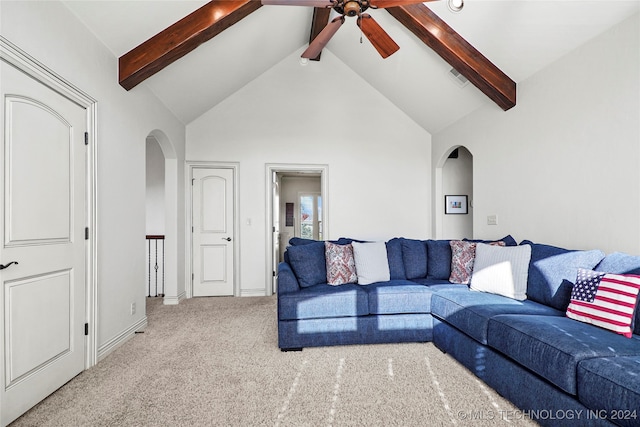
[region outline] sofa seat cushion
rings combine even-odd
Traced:
[[[279,294],[278,299],[279,320],[286,320],[355,316],[363,316],[368,314],[368,296],[361,286],[354,284],[346,284],[338,286],[332,286],[325,283],[302,289],[297,292]]]
[[[636,337],[629,339],[615,333],[564,317],[532,315],[498,315],[489,320],[488,345],[549,381],[568,393],[575,395],[577,391],[576,380],[578,364],[583,360],[600,357],[625,356],[640,356],[640,340]]]
[[[411,281],[419,284],[431,287],[436,285],[443,286],[447,286],[448,288],[467,289],[469,287],[465,285],[452,283],[447,280],[449,279],[444,279],[422,278],[417,279],[412,279]]]
[[[578,365],[578,395],[581,403],[600,414],[606,415],[606,418],[624,426],[637,426],[640,422],[640,355],[630,357],[612,357],[583,360]]]
[[[494,316],[502,314],[537,314],[549,316],[561,316],[565,314],[550,307],[528,300],[520,301],[499,295],[469,290],[461,285],[460,289],[438,289],[433,295],[431,305],[431,311],[434,316],[443,320],[483,344],[487,344],[488,321]]]
[[[392,314],[415,313],[431,313],[431,300],[433,292],[426,286],[414,283],[404,280],[397,280],[395,281],[381,282],[369,285],[362,288],[368,293],[369,309],[369,314]]]

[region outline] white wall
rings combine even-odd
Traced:
[[[117,60],[64,5],[56,1],[30,2],[15,2],[1,1],[1,34],[98,101],[97,139],[98,161],[97,193],[98,241],[98,306],[99,325],[98,336],[99,356],[104,355],[118,339],[132,332],[132,328],[144,321],[145,291],[145,139],[152,130],[161,129],[174,145],[180,159],[180,203],[184,203],[184,127],[142,84],[128,93],[117,84]],[[135,302],[138,308],[136,315],[130,315],[130,305]],[[184,242],[184,224],[180,229],[180,241]],[[184,261],[178,268],[184,278]],[[184,223],[184,212],[178,212],[179,219]]]
[[[329,219],[327,239],[345,236],[367,239],[385,239],[396,236],[423,238],[430,237],[431,206],[431,136],[341,62],[326,49],[320,61],[301,66],[299,62],[300,52],[294,53],[199,118],[187,125],[187,160],[240,162],[240,246],[241,290],[245,293],[262,291],[267,287],[266,266],[266,163],[327,164],[329,169],[327,190]]]
[[[640,254],[640,121],[640,46],[639,25],[640,17],[636,15],[584,45],[518,85],[518,101],[516,107],[505,113],[493,105],[487,105],[434,136],[433,143],[433,157],[435,165],[450,147],[463,144],[474,154],[474,237],[489,238],[510,233],[518,240],[526,239],[573,248],[599,248],[607,252],[620,251]],[[498,215],[498,226],[487,226],[487,215]]]

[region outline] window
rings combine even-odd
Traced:
[[[320,193],[304,193],[299,195],[300,217],[300,228],[299,233],[301,238],[304,238],[318,240],[323,240],[322,225],[322,199]]]

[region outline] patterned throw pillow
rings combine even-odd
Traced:
[[[571,301],[566,312],[567,317],[607,329],[611,330],[628,338],[632,338],[632,325],[640,291],[640,276],[602,273],[584,269],[579,269],[576,281],[571,293]]]
[[[357,277],[352,246],[351,244],[344,245],[340,245],[326,241],[325,244],[325,251],[327,278],[327,284],[335,286],[347,283],[357,283]]]
[[[451,240],[449,243],[452,251],[451,272],[449,279],[450,283],[469,284],[473,270],[477,242],[464,241],[458,240]],[[499,246],[505,246],[505,242],[501,241],[498,241],[489,243],[490,245]]]

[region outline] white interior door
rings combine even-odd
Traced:
[[[234,295],[234,193],[234,170],[229,168],[194,168],[192,178],[192,225],[193,229],[192,250],[193,296],[230,296]]]
[[[87,149],[84,142],[87,123],[87,113],[85,109],[5,62],[0,60],[2,82],[0,89],[1,102],[0,113],[4,125],[0,152],[2,168],[0,179],[3,192],[0,214],[0,264],[16,263],[0,271],[2,317],[0,321],[0,375],[1,425],[7,424],[68,381],[84,369],[85,343],[84,329],[86,304],[85,227],[87,223],[86,192]]]
[[[272,277],[272,291],[273,293],[277,292],[277,274],[280,255],[280,195],[279,197],[280,191],[277,173],[273,171],[272,176],[272,219],[273,223],[272,230],[272,261],[273,259],[272,266],[273,270]]]

